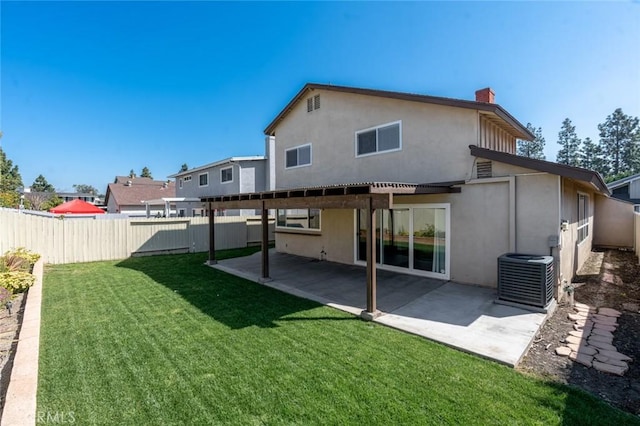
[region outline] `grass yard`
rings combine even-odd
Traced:
[[[639,420],[578,390],[530,378],[508,368],[393,329],[363,321],[344,313],[203,266],[207,254],[142,257],[123,261],[51,266],[45,270],[41,337],[38,413],[72,413],[76,424],[243,424],[462,424],[467,425],[552,424],[640,424]],[[252,249],[221,252],[219,258],[251,253]]]

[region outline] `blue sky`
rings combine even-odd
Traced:
[[[564,118],[571,118],[579,136],[598,140],[597,125],[620,106],[627,115],[640,116],[640,2],[623,3],[487,2],[355,3],[98,2],[0,2],[1,41],[0,129],[5,133],[0,143],[9,157],[19,166],[26,186],[40,173],[59,190],[72,190],[72,184],[91,184],[103,192],[115,176],[149,167],[155,179],[164,179],[186,163],[192,168],[231,156],[264,154],[264,128],[307,81],[471,99],[476,89],[490,86],[496,91],[496,101],[522,122],[544,128],[547,158],[555,161],[557,134]]]

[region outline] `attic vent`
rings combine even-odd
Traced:
[[[320,95],[316,95],[307,99],[307,112],[311,112],[320,108]]]
[[[477,163],[477,178],[491,178],[492,176],[492,162],[490,161],[480,161],[478,162]]]

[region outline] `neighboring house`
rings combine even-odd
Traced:
[[[632,203],[636,212],[640,212],[640,173],[610,183],[607,185],[612,194],[611,196],[618,199]]]
[[[563,283],[570,282],[589,254],[595,239],[604,234],[617,245],[624,245],[627,229],[603,231],[594,220],[594,211],[614,212],[629,225],[632,214],[623,204],[612,201],[604,181],[597,172],[516,156],[516,139],[533,141],[534,135],[502,107],[494,103],[494,92],[489,88],[476,91],[476,101],[318,84],[306,84],[265,129],[275,191],[245,196],[203,198],[214,208],[253,206],[260,201],[265,209],[277,207],[276,251],[349,264],[365,264],[375,255],[378,268],[446,280],[497,287],[497,257],[509,252],[554,256],[556,263],[556,296],[562,295]],[[368,231],[367,222],[375,218],[375,232]],[[370,240],[372,254],[367,255],[367,234]],[[372,286],[368,271],[368,289]]]
[[[185,198],[258,192],[263,191],[267,188],[266,183],[266,156],[246,156],[244,157],[233,157],[191,169],[168,176],[176,179],[176,196]],[[205,216],[206,212],[201,203],[183,203],[177,202],[178,216]],[[256,209],[232,210],[219,210],[217,215],[234,216],[240,215],[244,216],[256,214]]]
[[[93,204],[100,204],[101,200],[95,195],[88,193],[81,193],[73,192],[75,193],[65,192],[59,192],[55,194],[65,202],[69,202],[77,199]]]
[[[149,178],[141,177],[137,177],[117,176],[114,181],[108,185],[105,198],[105,203],[107,207],[107,213],[118,213],[136,217],[147,217],[147,207],[144,201],[164,198],[175,197],[175,184],[171,181],[156,181]],[[165,215],[164,205],[151,206],[150,215]],[[175,216],[175,211],[172,211],[171,216]]]

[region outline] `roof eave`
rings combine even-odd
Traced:
[[[542,160],[534,159],[507,153],[481,148],[474,145],[469,145],[472,156],[501,162],[565,177],[581,181],[593,186],[595,190],[607,196],[611,195],[609,190],[601,175],[597,172],[582,168],[565,165]]]

